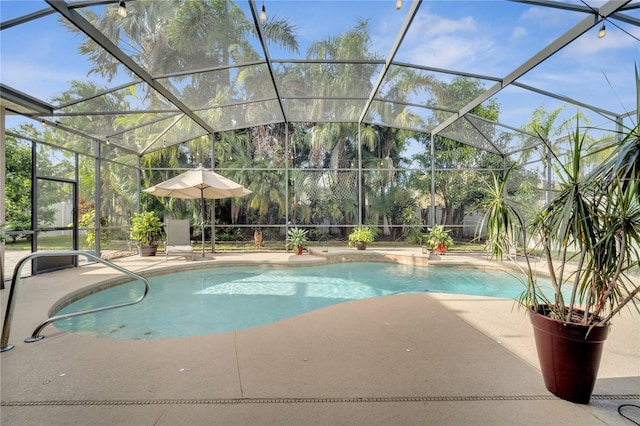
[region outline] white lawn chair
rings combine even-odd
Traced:
[[[190,228],[188,220],[175,220],[167,219],[165,221],[166,231],[165,252],[165,260],[167,260],[169,256],[183,256],[191,260],[194,260],[194,253],[190,238]]]

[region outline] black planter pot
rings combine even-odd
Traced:
[[[576,403],[587,404],[590,399],[597,377],[603,346],[609,332],[609,325],[593,327],[589,333],[589,326],[559,321],[543,315],[547,309],[544,305],[540,305],[537,312],[532,306],[529,310],[529,316],[534,329],[534,334],[540,365],[546,388],[552,393],[560,398]]]
[[[358,250],[366,250],[367,244],[366,242],[357,241],[356,244],[357,251]]]

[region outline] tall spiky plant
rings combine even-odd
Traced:
[[[502,179],[495,177],[493,185],[486,190],[485,214],[482,224],[486,229],[488,249],[493,256],[502,258],[510,244],[522,240],[527,287],[521,302],[539,312],[538,305],[543,304],[548,315],[559,320],[593,326],[605,324],[625,306],[631,303],[638,309],[640,282],[630,273],[640,265],[640,148],[638,122],[629,127],[607,160],[588,173],[583,170],[585,145],[585,135],[578,124],[572,135],[568,153],[562,159],[543,138],[559,180],[554,196],[535,215],[530,223],[526,223],[520,207],[507,201],[505,188],[508,172]],[[546,261],[554,295],[545,295],[537,284],[536,272],[529,255],[540,249]],[[639,107],[640,103],[640,78],[636,69]]]

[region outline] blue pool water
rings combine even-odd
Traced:
[[[140,304],[59,321],[54,324],[64,330],[119,339],[152,339],[211,334],[259,326],[328,306],[353,300],[400,293],[441,292],[517,299],[524,289],[523,284],[515,277],[505,272],[454,268],[429,268],[380,263],[342,263],[313,267],[283,268],[234,267],[203,269],[154,277],[150,279],[150,293]],[[130,300],[140,296],[143,286],[139,281],[107,289],[80,300],[64,308],[60,313],[74,312]]]

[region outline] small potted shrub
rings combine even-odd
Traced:
[[[162,223],[155,212],[149,211],[150,212],[135,213],[132,222],[131,239],[140,243],[139,250],[141,256],[155,256],[157,250],[158,242],[162,237]]]
[[[358,226],[353,229],[349,235],[349,246],[353,246],[355,245],[358,250],[366,250],[367,244],[373,242],[377,234],[377,229],[367,226]]]
[[[289,229],[287,236],[287,248],[295,251],[298,255],[302,254],[304,247],[304,243],[306,243],[307,239],[308,230],[295,227]]]
[[[428,229],[427,235],[425,233],[425,240],[427,245],[436,253],[443,255],[445,254],[449,247],[453,246],[453,240],[449,233],[450,231],[444,229],[444,225],[437,225],[432,228]]]

